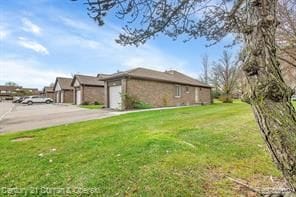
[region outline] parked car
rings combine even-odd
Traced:
[[[50,98],[39,96],[29,96],[29,97],[25,99],[20,103],[25,104],[32,105],[34,103],[44,103],[49,104],[53,102],[54,101]]]
[[[292,101],[296,101],[296,94],[291,97]]]
[[[20,103],[26,99],[30,97],[28,96],[24,96],[26,97],[14,97],[14,100],[11,102],[16,103]]]

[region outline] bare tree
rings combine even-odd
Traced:
[[[216,84],[220,91],[222,95],[221,96],[221,100],[226,103],[231,102],[232,102],[232,98],[234,91],[237,86],[237,82],[238,66],[237,61],[232,60],[232,58],[231,54],[227,51],[223,51],[223,55],[222,56],[219,60],[218,62],[214,62],[214,64],[212,68],[212,73],[213,77],[217,84]]]
[[[6,82],[5,85],[8,86],[18,86],[18,84],[12,81],[8,81],[10,82]]]
[[[209,63],[209,58],[207,54],[205,54],[202,58],[203,73],[200,77],[201,81],[202,81],[207,84],[209,83],[209,79],[208,72],[210,66]]]
[[[278,0],[168,0],[87,0],[89,15],[100,25],[104,25],[104,18],[108,14],[115,14],[118,18],[123,20],[123,31],[116,41],[123,45],[137,45],[142,44],[161,33],[175,39],[181,35],[187,38],[186,41],[200,37],[204,37],[213,44],[219,41],[230,33],[237,36],[234,42],[242,41],[244,45],[243,69],[246,76],[249,88],[245,95],[245,100],[251,104],[254,113],[264,139],[276,165],[283,174],[292,190],[296,192],[296,113],[291,101],[292,90],[284,83],[279,66],[276,43],[276,30],[278,25],[277,12]]]
[[[277,12],[280,23],[278,28],[276,37],[277,43],[279,49],[279,59],[284,62],[292,66],[296,67],[296,1],[294,0],[279,0],[278,6],[278,10]]]

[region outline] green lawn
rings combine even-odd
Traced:
[[[0,187],[74,187],[99,188],[100,193],[106,196],[122,195],[133,196],[190,196],[231,196],[241,194],[243,190],[224,176],[230,176],[250,181],[253,186],[270,186],[270,176],[273,176],[274,180],[280,178],[280,173],[275,169],[259,133],[249,106],[239,102],[232,104],[216,104],[205,106],[182,108],[170,110],[152,111],[128,114],[115,117],[31,131],[15,134],[0,135]],[[12,142],[16,137],[33,136],[33,140],[17,142]]]
[[[93,104],[89,105],[80,105],[81,108],[92,109],[100,109],[104,106],[102,105],[96,105]]]

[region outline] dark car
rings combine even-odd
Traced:
[[[13,101],[13,103],[20,103],[26,99],[30,97],[26,96],[24,97],[15,97]]]

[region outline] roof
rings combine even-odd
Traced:
[[[111,76],[111,74],[103,74],[99,73],[101,74],[97,74],[97,78],[99,78],[99,79]]]
[[[10,86],[0,85],[0,90],[5,91],[14,91],[18,89],[22,89],[22,87],[20,86]]]
[[[54,91],[53,87],[44,87],[43,90],[43,92],[54,92]]]
[[[104,86],[104,82],[99,80],[99,78],[94,76],[79,75],[75,75],[71,83],[71,86],[73,86],[75,81],[75,79],[77,79],[81,85],[99,86]]]
[[[66,90],[72,90],[73,88],[71,87],[71,83],[73,79],[71,78],[57,77],[53,88],[55,91],[55,88],[58,82],[59,84],[61,88],[61,89]]]
[[[134,78],[151,80],[160,81],[166,82],[183,84],[188,85],[206,87],[210,88],[212,87],[207,84],[203,83],[198,80],[181,73],[177,71],[173,70],[162,72],[144,68],[139,67],[134,69],[123,72],[119,72],[109,76],[102,78],[103,81],[110,80],[118,78],[129,77]]]

